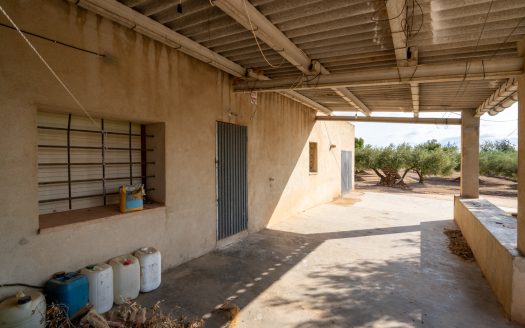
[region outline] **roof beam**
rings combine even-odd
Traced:
[[[406,0],[388,0],[386,4],[387,11],[394,48],[397,66],[412,66],[417,65],[418,55],[417,48],[409,49],[407,37],[404,27],[407,23],[407,15],[408,9]],[[419,86],[417,82],[411,82],[410,85],[412,101],[412,107],[415,118],[419,117]]]
[[[342,73],[335,73],[328,75],[321,75],[314,81],[309,81],[306,76],[300,79],[288,78],[275,79],[268,81],[241,82],[235,85],[235,92],[253,91],[267,92],[289,90],[293,85],[293,90],[322,89],[340,87],[373,86],[382,85],[393,85],[406,84],[412,82],[424,83],[451,82],[474,80],[494,80],[515,77],[523,73],[523,60],[520,56],[485,60],[452,61],[444,63],[432,64],[425,64],[406,67],[374,68]]]
[[[412,105],[413,109],[414,117],[418,117],[420,109],[419,100],[420,95],[419,94],[419,84],[416,82],[411,82],[410,84],[412,101]]]
[[[421,124],[444,125],[461,125],[461,119],[430,118],[401,117],[379,117],[371,116],[367,117],[361,116],[316,116],[316,120],[323,121],[341,121],[360,122],[383,123],[402,123]]]
[[[212,0],[214,5],[218,7],[227,14],[273,49],[289,62],[302,72],[308,75],[323,74],[330,74],[330,72],[317,61],[313,61],[299,48],[289,39],[270,21],[261,13],[247,0]],[[347,89],[343,87],[341,88],[333,88],[333,90],[354,108],[366,115],[370,115],[370,109],[351,92]]]
[[[475,117],[479,117],[487,112],[491,115],[495,115],[514,104],[518,99],[518,82],[517,78],[510,78],[504,83],[486,100],[476,109]]]
[[[390,27],[394,48],[397,66],[407,66],[407,57],[408,50],[406,34],[402,24],[406,24],[407,8],[405,8],[407,1],[405,0],[390,0],[386,2],[386,6]]]
[[[153,20],[139,13],[125,5],[114,0],[68,0],[79,6],[120,24],[137,32],[204,62],[213,66],[231,75],[247,79],[269,80],[267,76],[253,74],[241,66],[220,55],[192,40]],[[320,104],[292,90],[282,90],[280,93],[287,97],[300,102],[309,107],[327,114],[331,114],[331,110]]]

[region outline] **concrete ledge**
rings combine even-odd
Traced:
[[[518,253],[517,246],[517,220],[488,201],[481,199],[462,199],[455,196],[454,203],[454,218],[472,250],[477,262],[498,300],[502,305],[509,318],[520,323],[525,323],[525,258]]]

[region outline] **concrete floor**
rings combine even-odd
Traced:
[[[157,300],[164,300],[163,307],[177,315],[210,317],[207,327],[219,326],[217,315],[212,310],[217,306],[228,301],[241,307],[237,327],[462,327],[519,327],[508,322],[476,264],[465,262],[448,251],[446,237],[442,232],[444,227],[454,227],[452,220],[452,198],[447,196],[436,197],[368,192],[359,196],[360,201],[325,204],[311,209],[285,221],[276,223],[260,233],[253,234],[241,241],[180,266],[164,275],[162,287],[156,291],[139,296],[139,303],[150,306]]]

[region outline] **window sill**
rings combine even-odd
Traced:
[[[154,203],[150,204],[144,204],[144,208],[142,211],[138,211],[125,213],[120,213],[118,205],[112,205],[89,208],[39,215],[39,227],[38,234],[42,234],[75,228],[81,226],[114,220],[129,218],[139,215],[144,211],[151,211],[157,209],[164,209],[164,205],[159,203]]]

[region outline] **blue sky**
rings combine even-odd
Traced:
[[[364,138],[366,144],[378,146],[385,146],[391,143],[398,144],[404,142],[415,144],[421,143],[430,139],[435,139],[444,144],[450,142],[459,144],[460,138],[460,126],[454,126],[411,124],[373,123],[359,122],[353,122],[356,128],[356,137],[360,137]],[[517,102],[515,104],[501,113],[495,116],[491,116],[486,114],[481,117],[480,136],[481,140],[509,139],[513,144],[517,145],[517,114],[518,116]],[[459,113],[421,113],[420,117],[441,117],[459,118]],[[412,117],[412,113],[381,113],[373,116],[403,116]]]

